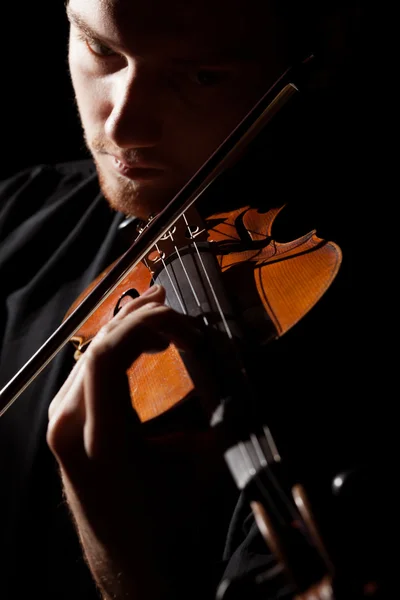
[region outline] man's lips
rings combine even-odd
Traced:
[[[137,180],[148,180],[160,177],[164,173],[165,169],[163,169],[150,163],[139,162],[129,163],[115,155],[110,155],[112,166],[121,174],[130,179]]]

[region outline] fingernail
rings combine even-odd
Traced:
[[[148,296],[157,292],[160,290],[160,286],[156,284],[147,289],[142,295],[141,293],[142,298],[144,296]]]

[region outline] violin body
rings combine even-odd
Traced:
[[[154,283],[160,283],[167,288],[167,303],[177,310],[199,318],[203,313],[213,314],[217,313],[208,285],[201,273],[204,260],[208,260],[206,270],[211,273],[214,264],[221,280],[216,284],[217,273],[211,285],[222,285],[229,298],[229,310],[240,322],[248,343],[259,346],[283,335],[308,312],[325,292],[338,272],[342,257],[340,248],[334,243],[323,240],[312,231],[297,239],[282,243],[272,239],[273,224],[283,206],[264,211],[245,205],[232,211],[216,213],[202,220],[193,208],[188,211],[184,220],[175,224],[173,232],[165,236],[121,282],[72,338],[79,357],[99,330],[108,322],[123,303],[124,296],[140,296]],[[176,347],[172,345],[158,355],[142,355],[127,371],[133,406],[143,422],[157,417],[194,393],[195,385]],[[191,280],[196,289],[196,296],[201,297],[200,306],[193,306],[187,310],[193,290],[183,290],[183,283],[192,263],[195,272]],[[75,301],[66,318],[109,270],[112,265]],[[199,251],[196,256],[190,249],[194,244]]]

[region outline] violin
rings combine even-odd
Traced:
[[[214,403],[206,407],[210,415],[210,426],[217,429],[224,441],[226,463],[239,489],[245,491],[260,530],[267,544],[274,552],[290,583],[290,596],[299,599],[334,599],[374,597],[380,589],[375,581],[353,581],[336,569],[322,539],[304,488],[287,481],[276,444],[268,427],[258,421],[247,405],[252,393],[245,363],[252,348],[262,346],[283,335],[306,315],[326,292],[340,269],[343,254],[336,243],[321,239],[314,230],[284,244],[273,239],[273,224],[285,205],[268,208],[244,204],[231,210],[205,213],[199,210],[202,195],[221,173],[236,160],[255,137],[298,93],[297,70],[287,70],[165,209],[138,227],[138,234],[132,246],[91,285],[74,303],[59,328],[0,393],[0,416],[5,412],[29,384],[67,342],[74,342],[77,359],[99,330],[122,307],[125,297],[138,297],[155,283],[165,286],[169,306],[196,319],[208,333],[207,350],[215,346],[224,359],[217,375]],[[201,387],[195,371],[174,345],[159,354],[141,356],[127,371],[133,405],[142,422],[150,421],[195,395]],[[264,584],[262,576],[258,582],[224,582],[218,591],[218,599],[257,597]],[[235,293],[235,283],[239,276],[244,285],[240,295]]]
[[[248,344],[260,346],[284,334],[315,304],[329,286],[340,266],[342,252],[336,244],[322,240],[312,231],[297,239],[286,243],[276,242],[271,235],[275,218],[284,207],[275,208],[262,212],[247,205],[232,211],[214,214],[203,220],[192,206],[147,253],[139,263],[118,285],[97,310],[71,338],[76,348],[76,359],[83,352],[97,333],[118,311],[127,296],[134,298],[142,294],[153,284],[161,284],[166,290],[167,304],[176,310],[218,328],[230,338],[242,338],[245,330]],[[196,388],[176,347],[172,345],[158,355],[142,355],[127,372],[133,405],[141,420],[145,421],[155,418],[194,393]],[[90,292],[97,280],[71,306],[67,318]],[[238,277],[244,286],[243,293],[234,295]],[[106,276],[111,267],[99,275],[99,281]],[[299,297],[298,289],[305,289],[304,293]],[[240,320],[242,332],[237,331]]]

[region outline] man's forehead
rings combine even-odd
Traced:
[[[224,39],[248,37],[249,32],[253,31],[259,25],[259,12],[252,10],[251,6],[261,5],[255,0],[199,0],[70,0],[70,4],[74,11],[80,13],[85,20],[92,19],[102,23],[103,27],[112,28],[122,36],[136,36],[165,35],[189,37],[194,36],[207,38],[223,43]],[[270,29],[271,23],[265,22],[264,27],[264,34]],[[268,0],[263,3],[262,14],[266,14]]]

